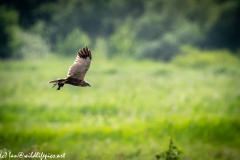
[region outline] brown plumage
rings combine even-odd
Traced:
[[[89,86],[89,87],[91,86],[88,82],[84,80],[85,75],[88,70],[89,69],[92,58],[91,51],[86,47],[81,49],[77,52],[77,56],[75,60],[73,65],[69,68],[67,76],[67,78],[63,78],[49,81],[49,83],[54,83],[53,86],[54,88],[57,84],[58,86],[57,90],[61,90],[59,89],[65,85],[63,84],[68,84],[76,86],[84,87]]]

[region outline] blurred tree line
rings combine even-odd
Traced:
[[[0,5],[0,58],[24,58],[27,52],[35,53],[32,55],[37,55],[52,51],[57,53],[66,55],[74,53],[81,47],[86,45],[92,47],[106,48],[106,56],[113,57],[117,55],[126,56],[130,56],[136,58],[143,58],[147,57],[155,59],[169,60],[174,56],[178,54],[181,46],[186,44],[206,49],[224,48],[235,52],[239,49],[240,43],[240,0],[204,0],[200,1],[196,0],[149,0],[147,1],[141,0],[45,0],[1,0]]]

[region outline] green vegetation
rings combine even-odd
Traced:
[[[100,38],[105,40],[108,45],[107,53],[108,57],[114,57],[117,55],[130,55],[136,59],[148,58],[169,61],[179,53],[179,49],[184,45],[191,45],[196,46],[202,49],[227,49],[237,53],[240,45],[239,19],[240,11],[240,0],[234,0],[229,1],[225,0],[167,0],[130,0],[70,0],[66,1],[60,0],[22,1],[21,3],[17,1],[2,0],[0,3],[0,46],[0,58],[26,58],[17,50],[22,50],[26,44],[18,44],[22,39],[17,36],[15,32],[16,28],[20,28],[19,31],[33,36],[28,38],[37,38],[41,44],[46,44],[48,49],[50,48],[52,52],[56,52],[69,55],[81,46],[87,45],[95,48],[96,41]]]
[[[66,154],[65,159],[96,160],[142,160],[151,159],[236,160],[240,160],[240,117],[240,63],[239,56],[240,36],[239,23],[240,0],[180,0],[131,0],[67,0],[15,1],[1,0],[0,5],[0,153],[0,159],[8,152],[14,153],[23,152],[27,154],[33,152],[42,152],[48,154]],[[90,82],[92,87],[82,88],[66,85],[59,92],[46,82],[50,80],[66,76],[68,68],[72,64],[78,49],[88,45],[93,54],[93,62],[85,80]],[[171,139],[168,147],[168,137],[173,137],[175,144]],[[181,149],[184,153],[179,155]]]
[[[179,156],[182,152],[178,149],[176,145],[175,146],[171,137],[170,140],[170,141],[168,150],[157,155],[156,156],[156,157],[158,160],[164,158],[162,159],[169,160],[179,160],[180,158],[180,156]]]
[[[67,57],[60,57],[49,53],[46,58],[19,61],[13,60],[0,61],[0,98],[0,150],[10,150],[13,154],[21,151],[25,153],[34,152],[40,152],[56,154],[66,153],[66,159],[85,159],[94,160],[105,159],[123,160],[156,159],[156,155],[165,151],[168,147],[168,138],[173,136],[176,146],[184,152],[179,158],[200,160],[205,159],[236,160],[240,159],[240,139],[239,135],[240,125],[240,89],[240,63],[239,59],[224,51],[215,52],[206,51],[202,54],[190,47],[183,47],[183,59],[180,55],[170,63],[154,62],[147,60],[136,61],[131,59],[121,58],[106,59],[102,51],[97,48],[92,50],[93,56],[93,61],[90,69],[86,76],[86,80],[90,82],[93,87],[81,88],[66,85],[59,92],[46,82],[53,79],[64,77],[76,54],[72,54]],[[186,53],[190,51],[201,58],[195,59]],[[223,59],[231,62],[223,63],[218,53],[226,58]],[[194,60],[199,65],[195,66],[190,63]],[[102,44],[100,38],[97,43]],[[213,58],[203,58],[204,56]]]
[[[19,44],[18,40],[16,39],[14,35],[15,35],[16,29],[18,25],[18,15],[16,11],[14,10],[7,9],[7,7],[5,6],[0,5],[0,56],[1,58],[5,58],[14,57],[14,52],[18,46]]]

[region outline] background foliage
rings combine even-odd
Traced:
[[[66,159],[75,159],[104,160],[109,159],[120,160],[171,159],[200,160],[204,159],[217,160],[240,160],[240,140],[239,136],[240,124],[240,95],[239,22],[239,8],[240,4],[238,0],[180,0],[147,0],[118,0],[30,0],[1,0],[0,5],[0,149],[0,154],[7,152],[15,153],[22,152],[26,153],[37,152],[56,154],[66,153]],[[76,51],[86,45],[92,50],[93,58],[91,67],[86,76],[92,87],[82,88],[66,85],[59,91],[53,90],[47,81],[65,77],[68,69],[76,57]],[[169,137],[173,137],[174,145],[171,138],[169,145]]]
[[[0,2],[1,8],[1,26],[0,31],[1,35],[2,45],[0,55],[3,58],[12,57],[17,48],[14,42],[20,40],[12,33],[13,27],[19,27],[31,34],[37,34],[45,40],[51,51],[68,54],[76,49],[76,44],[95,46],[96,39],[100,37],[105,40],[109,48],[107,52],[108,57],[112,57],[116,55],[129,55],[131,52],[135,58],[148,58],[168,60],[179,53],[179,48],[183,45],[193,45],[202,48],[207,48],[211,49],[218,48],[223,48],[236,52],[240,45],[240,30],[240,21],[238,17],[240,8],[240,2],[236,0],[227,1],[223,0],[205,0],[201,1],[193,0],[184,0],[180,1],[172,0],[167,1],[161,0],[148,0],[150,1],[136,0],[130,1],[124,0],[120,1],[110,0],[91,1],[87,0],[72,0],[66,1],[60,0],[26,1],[20,2],[12,0],[4,0]],[[33,29],[36,25],[42,28]],[[83,34],[80,39],[79,34]],[[81,32],[75,34],[78,30]]]

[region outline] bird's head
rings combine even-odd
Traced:
[[[86,81],[85,80],[83,86],[86,87],[91,87],[90,83],[89,83]]]

